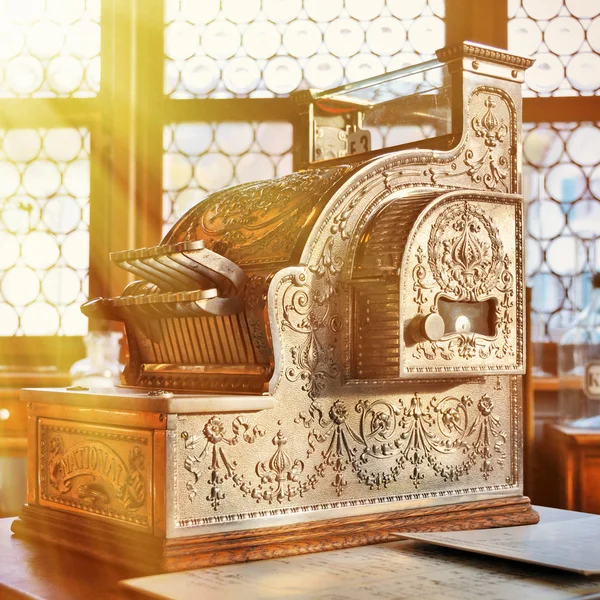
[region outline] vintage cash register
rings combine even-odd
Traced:
[[[136,278],[119,297],[93,299],[82,308],[91,317],[124,322],[129,354],[122,385],[113,391],[86,389],[40,389],[23,391],[29,414],[28,501],[14,527],[16,534],[53,542],[150,571],[173,570],[309,552],[391,540],[396,531],[490,527],[534,523],[538,517],[522,493],[521,387],[524,370],[523,200],[521,195],[521,84],[530,60],[477,44],[466,43],[440,50],[432,61],[327,91],[306,90],[291,97],[299,112],[295,136],[297,173],[270,181],[247,183],[216,192],[189,210],[156,247],[116,252],[111,260]]]

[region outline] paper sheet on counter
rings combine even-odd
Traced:
[[[286,558],[132,579],[121,582],[125,586],[154,598],[173,600],[240,600],[256,599],[271,600],[287,597],[297,600],[413,600],[442,597],[446,600],[467,600],[484,598],[488,600],[564,600],[576,598],[600,598],[600,578],[590,578],[570,572],[554,570],[516,562],[501,561],[491,557],[461,552],[410,540]],[[542,512],[542,523],[563,523],[564,511]],[[580,513],[568,513],[571,525],[580,518]]]
[[[444,532],[412,533],[400,533],[399,537],[422,541],[451,548],[556,568],[589,575],[600,575],[600,516],[542,507],[535,507],[540,515],[540,523],[533,525],[481,530]]]

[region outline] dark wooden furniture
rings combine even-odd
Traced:
[[[600,514],[600,430],[584,430],[556,424],[546,423],[544,429],[544,461],[546,469],[548,501],[558,508]]]

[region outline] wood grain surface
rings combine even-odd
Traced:
[[[295,555],[397,540],[392,534],[399,531],[444,531],[532,524],[539,520],[527,497],[514,497],[501,499],[318,521],[291,525],[182,538],[169,539],[138,532],[87,517],[38,507],[25,506],[20,519],[14,521],[12,529],[19,536],[61,546],[109,562],[116,562],[140,574],[166,572]]]

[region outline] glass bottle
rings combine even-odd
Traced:
[[[563,335],[558,346],[559,396],[559,408],[562,421],[575,427],[600,429],[600,273],[595,273],[592,278],[592,295],[590,301],[570,327]]]
[[[86,357],[74,363],[70,370],[72,385],[86,387],[90,389],[111,388],[119,383],[122,366],[119,362],[119,358],[121,333],[112,331],[94,331],[87,334],[84,340],[86,348]]]

